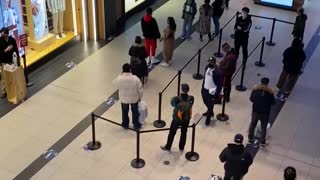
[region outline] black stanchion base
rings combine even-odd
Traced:
[[[203,79],[203,75],[199,74],[194,74],[193,77],[195,80],[202,80]]]
[[[234,39],[235,38],[235,34],[231,34],[230,37]]]
[[[139,158],[139,159],[136,158],[131,161],[131,165],[132,167],[137,169],[142,168],[145,166],[145,161],[144,160]]]
[[[197,161],[199,158],[199,154],[196,152],[190,152],[192,151],[188,152],[185,154],[186,159],[190,161]]]
[[[227,114],[223,114],[221,113],[217,115],[217,119],[220,121],[225,121],[229,120],[229,116]]]
[[[265,65],[263,62],[257,61],[256,60],[255,65],[259,67],[264,67]]]
[[[99,149],[101,147],[101,143],[98,141],[96,141],[95,145],[92,141],[88,143],[87,143],[86,147],[87,145],[87,149],[91,150],[91,151]]]
[[[218,58],[220,58],[224,56],[221,52],[219,52],[221,53],[217,52],[213,54],[215,55],[214,56]]]
[[[243,92],[247,90],[247,88],[246,87],[241,85],[237,85],[236,87],[236,91],[237,90],[241,92]]]
[[[29,81],[26,85],[26,87],[30,87],[34,85],[34,83],[30,82]]]
[[[268,41],[268,42],[265,43],[269,46],[275,46],[276,44],[276,43]]]
[[[155,120],[153,124],[154,126],[154,127],[158,128],[162,128],[166,126],[166,122],[162,120],[156,120],[156,122]]]

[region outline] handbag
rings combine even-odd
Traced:
[[[145,124],[147,116],[148,116],[148,111],[146,103],[143,101],[139,101],[138,105],[139,115],[139,123],[141,124]]]

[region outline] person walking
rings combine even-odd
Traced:
[[[251,154],[245,150],[245,148],[243,144],[243,136],[240,134],[236,134],[234,138],[234,143],[232,143],[228,144],[226,148],[223,150],[219,156],[220,161],[224,163],[224,167],[225,171],[224,180],[242,180],[244,176],[248,171],[250,166],[253,162],[253,158]]]
[[[2,86],[1,91],[1,98],[5,98],[7,94],[4,78],[4,66],[7,64],[13,64],[13,60],[14,52],[17,56],[18,59],[19,57],[19,53],[16,41],[13,37],[9,36],[9,29],[7,28],[2,28],[0,31],[1,32],[0,43],[0,58],[1,82]],[[19,64],[19,60],[17,60],[18,66]]]
[[[226,9],[228,10],[229,8],[229,1],[231,0],[224,0],[225,2],[224,1]]]
[[[195,1],[196,0],[186,0],[186,2],[184,4],[182,15],[183,23],[183,27],[181,37],[182,40],[186,39],[189,40],[191,39],[192,29],[193,21],[197,12],[197,5]]]
[[[189,85],[187,84],[181,84],[181,92],[180,96],[177,96],[173,98],[172,97],[171,104],[174,108],[173,113],[173,119],[171,123],[169,132],[166,145],[164,146],[160,146],[161,149],[165,151],[170,151],[174,140],[174,137],[178,128],[181,127],[181,134],[179,143],[179,147],[180,151],[183,151],[186,143],[187,132],[191,117],[192,117],[192,107],[194,103],[194,97],[188,94],[189,90]]]
[[[234,45],[236,53],[239,55],[239,52],[241,46],[242,48],[243,56],[243,60],[246,61],[248,57],[248,46],[249,32],[252,25],[252,22],[251,17],[249,14],[250,10],[248,7],[244,7],[243,9],[242,7],[242,14],[236,20],[235,27],[234,25],[235,33],[235,39],[234,41],[235,45]]]
[[[226,102],[230,102],[230,97],[232,86],[231,82],[232,80],[233,74],[235,73],[237,64],[237,54],[234,49],[233,47],[232,49],[228,43],[224,43],[222,47],[223,50],[226,54],[223,59],[220,63],[220,66],[219,66],[222,72],[223,76],[223,83],[224,97],[226,101]]]
[[[160,42],[163,41],[163,57],[164,61],[161,65],[166,67],[170,65],[175,47],[175,37],[176,25],[175,21],[173,17],[168,17],[167,22],[168,24],[163,33],[163,37],[161,37]]]
[[[288,48],[284,51],[283,56],[283,69],[276,86],[276,90],[278,91],[282,89],[286,81],[288,80],[288,81],[285,88],[284,98],[288,97],[290,94],[298,77],[301,72],[303,65],[304,62],[306,58],[306,55],[303,49],[303,46],[300,39],[299,38],[295,38],[292,43],[291,47]]]
[[[129,106],[131,106],[132,115],[133,123],[135,129],[139,129],[141,128],[141,124],[139,122],[139,117],[138,102],[142,99],[143,93],[142,85],[140,79],[136,76],[131,74],[131,69],[130,65],[127,63],[122,66],[122,72],[113,82],[113,84],[119,92],[119,99],[121,103],[122,113],[122,127],[126,129],[129,127],[129,118],[128,114],[129,110]]]
[[[202,98],[204,103],[207,108],[207,111],[202,115],[206,116],[206,121],[205,123],[207,126],[210,125],[210,121],[212,116],[214,116],[213,107],[214,109],[214,104],[220,99],[220,95],[222,88],[222,75],[219,69],[216,64],[216,60],[214,57],[210,57],[212,58],[209,58],[208,63],[209,63],[205,68],[204,78],[201,91]]]
[[[145,39],[145,45],[148,57],[148,64],[153,63],[151,64],[156,64],[160,62],[159,60],[155,59],[155,55],[157,46],[157,38],[158,40],[161,36],[158,26],[158,25],[155,19],[152,15],[153,11],[152,8],[148,8],[146,11],[146,15],[141,19],[141,24],[143,35]]]
[[[254,87],[250,97],[250,101],[252,102],[252,117],[251,122],[249,128],[249,132],[248,136],[250,144],[254,143],[254,132],[258,122],[259,120],[261,124],[261,135],[259,145],[260,143],[260,147],[264,147],[268,144],[266,141],[266,135],[269,119],[271,108],[275,103],[274,93],[273,93],[272,89],[268,87],[269,82],[268,78],[265,77],[261,79],[261,84],[257,85]]]
[[[130,61],[131,71],[133,75],[135,75],[141,80],[142,84],[144,84],[144,80],[148,75],[148,69],[147,64],[145,58],[147,58],[147,53],[144,45],[140,36],[136,36],[135,41],[135,43],[131,46],[129,50],[129,54],[131,57]]]
[[[289,166],[285,168],[284,173],[284,180],[295,180],[296,178],[296,169],[293,167]]]
[[[224,5],[223,0],[215,0],[212,4],[213,11],[213,15],[212,16],[213,22],[215,26],[215,34],[218,35],[220,31],[220,19],[224,11]]]
[[[204,0],[204,2],[205,4],[201,6],[199,10],[200,14],[199,19],[199,23],[197,27],[197,31],[199,32],[200,36],[200,41],[203,41],[203,35],[209,34],[208,35],[209,41],[213,40],[212,39],[211,32],[211,19],[213,12],[213,10],[211,6],[210,5],[210,0]]]
[[[303,41],[303,39],[305,28],[306,23],[307,19],[307,15],[304,12],[304,8],[301,7],[297,9],[298,16],[296,18],[293,29],[292,36],[293,34],[294,38],[296,38],[301,39],[299,40]]]

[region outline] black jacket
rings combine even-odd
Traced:
[[[216,16],[221,17],[224,11],[223,4],[223,0],[215,0],[212,4],[213,12],[213,16]]]
[[[12,64],[13,53],[16,52],[16,53],[19,59],[19,53],[18,48],[16,42],[14,38],[10,36],[8,36],[8,41],[7,41],[3,38],[0,37],[0,62],[3,63],[8,64]],[[12,50],[8,51],[9,52],[4,52],[5,49],[11,45],[13,46]]]
[[[162,36],[161,35],[156,21],[152,16],[146,15],[141,19],[141,24],[143,35],[145,38],[152,39],[158,39]]]
[[[287,73],[292,74],[299,74],[302,68],[304,62],[306,58],[306,55],[302,47],[302,46],[300,47],[290,47],[285,50],[283,54],[283,68]]]
[[[293,30],[292,34],[296,37],[303,37],[304,32],[307,18],[307,15],[306,14],[302,14],[298,16],[297,16],[295,21]]]
[[[130,64],[132,73],[140,78],[144,77],[148,75],[148,71],[147,64],[145,58],[147,57],[147,53],[144,45],[137,44],[133,44],[129,50],[129,54],[131,57]],[[135,57],[139,59],[139,61],[135,61],[136,59],[132,57]]]
[[[250,166],[253,162],[253,159],[250,153],[246,151],[245,150],[243,145],[232,144],[228,144],[228,145],[221,153],[219,157],[221,162],[225,162],[224,167],[225,171],[229,173],[228,174],[239,176],[245,175],[247,173]]]
[[[272,104],[275,104],[275,100],[273,91],[269,87],[262,85],[256,85],[253,90],[250,97],[250,101],[254,104],[252,104],[252,108],[253,112],[260,113],[270,113]]]
[[[216,92],[214,96],[215,96],[215,99],[218,99],[222,89],[223,81],[223,77],[222,73],[218,67],[216,67],[212,74],[212,79],[214,83],[216,86]],[[205,80],[207,78],[205,78],[207,74],[206,73],[208,68],[209,68],[208,64],[205,68],[203,83],[202,84],[202,88],[204,88]]]
[[[242,18],[242,16],[239,16],[236,20],[235,26],[234,27],[235,31],[235,35],[238,36],[243,36],[247,37],[249,36],[249,32],[252,25],[252,22],[251,17],[249,14],[248,17],[245,19]]]

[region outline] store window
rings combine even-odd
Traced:
[[[145,1],[146,0],[125,0],[125,13],[126,13],[139,5]]]
[[[279,5],[287,6],[291,7],[293,4],[293,0],[280,0],[282,1],[276,0],[260,0],[263,2],[271,3]]]
[[[0,27],[7,27],[10,31],[10,35],[16,39],[19,49],[20,56],[26,54],[27,66],[28,66],[34,63],[51,52],[55,50],[74,38],[77,34],[78,36],[76,12],[75,14],[77,0],[0,0]],[[24,48],[20,46],[20,41],[19,37],[24,34],[27,34],[28,40],[28,45]]]

